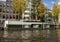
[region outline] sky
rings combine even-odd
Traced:
[[[43,1],[45,5],[46,6],[50,9],[52,9],[54,2],[60,2],[60,0],[43,0]]]

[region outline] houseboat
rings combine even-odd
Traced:
[[[55,23],[47,23],[34,20],[32,21],[24,21],[26,20],[20,21],[14,21],[6,20],[4,23],[4,28],[9,30],[12,29],[10,30],[15,30],[24,29],[22,30],[29,29],[50,29],[48,28],[52,29],[55,28]]]

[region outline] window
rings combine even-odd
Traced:
[[[4,9],[3,12],[6,12],[6,9]]]
[[[16,15],[16,19],[18,19],[18,15]]]
[[[28,12],[30,9],[28,6],[27,8]]]
[[[15,15],[13,15],[13,19],[15,19]]]
[[[13,12],[14,13],[15,13],[14,9]]]
[[[10,7],[12,7],[12,4],[10,4]]]
[[[0,16],[1,18],[1,13]]]
[[[7,8],[6,12],[9,13],[9,10]]]
[[[10,0],[5,0],[8,2]]]
[[[12,19],[12,16],[10,14],[10,19]]]
[[[6,15],[6,19],[8,19],[8,15]]]
[[[8,2],[12,2],[12,0],[5,0]]]
[[[2,5],[4,6],[2,7],[6,7],[6,3]]]
[[[11,2],[13,1],[11,0],[10,0]]]
[[[5,15],[3,15],[3,20],[5,17]]]
[[[0,4],[0,7],[2,7],[2,4]]]
[[[2,12],[2,9],[0,9],[0,12]]]
[[[26,0],[29,2],[30,2],[30,0]]]
[[[13,11],[12,9],[9,10],[11,14]]]
[[[7,4],[7,8],[8,7],[11,5]]]

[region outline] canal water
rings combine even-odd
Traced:
[[[50,30],[49,29],[41,30],[37,29],[39,30],[36,29],[32,29],[34,30],[17,30],[19,31],[15,30],[12,30],[0,31],[0,42],[60,42],[60,29],[56,29]]]

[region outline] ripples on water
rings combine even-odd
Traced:
[[[0,37],[2,37],[0,38],[1,39],[0,41],[2,42],[58,42],[59,41],[59,36],[60,36],[59,34],[60,30],[58,29],[58,30],[20,30],[20,31],[0,31]],[[1,38],[2,38],[2,39]]]

